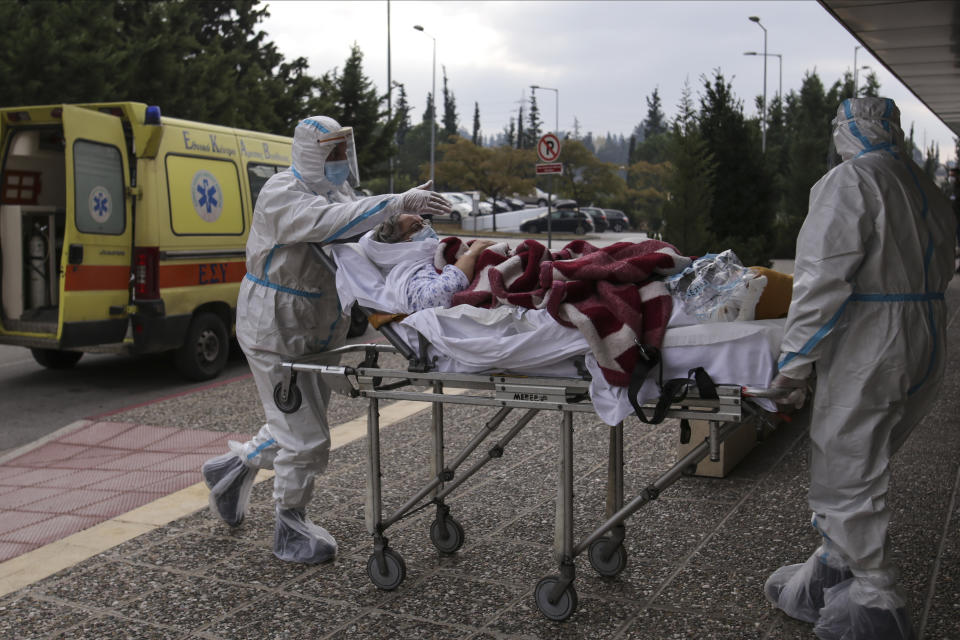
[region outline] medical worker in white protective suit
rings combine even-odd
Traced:
[[[814,632],[820,639],[885,640],[915,638],[903,596],[896,587],[897,573],[891,557],[887,532],[890,513],[886,498],[890,476],[890,460],[933,404],[944,370],[945,311],[944,292],[953,274],[953,250],[956,222],[946,198],[904,152],[898,109],[889,98],[861,98],[843,101],[834,122],[833,141],[843,162],[825,175],[811,190],[808,215],[798,236],[792,298],[775,386],[794,387],[790,402],[802,403],[804,381],[816,367],[816,390],[810,423],[811,442],[809,503],[823,543],[805,563],[780,568],[768,579],[764,591],[773,604],[791,616],[815,624]]]
[[[358,198],[353,190],[359,179],[352,130],[327,117],[318,116],[303,120],[295,128],[291,167],[272,176],[259,193],[246,249],[246,276],[239,291],[236,326],[238,340],[247,358],[267,419],[257,435],[244,444],[231,443],[231,453],[208,460],[201,469],[210,492],[211,509],[232,527],[240,524],[244,517],[256,471],[260,468],[275,470],[273,497],[276,503],[274,554],[284,560],[317,564],[335,556],[335,538],[308,519],[304,511],[312,495],[314,476],[326,469],[330,442],[326,413],[330,391],[318,376],[305,376],[298,383],[303,402],[298,411],[287,415],[276,408],[272,390],[281,380],[280,361],[341,346],[350,323],[340,307],[333,277],[318,260],[309,243],[322,243],[361,234],[395,213],[448,214],[450,205],[426,185],[400,194]]]

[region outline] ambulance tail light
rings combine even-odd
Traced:
[[[150,300],[159,298],[159,247],[136,247],[134,251],[134,300]]]

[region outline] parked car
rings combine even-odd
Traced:
[[[609,227],[608,220],[606,215],[603,209],[595,207],[581,207],[580,210],[591,216],[595,229],[598,232],[606,231]]]
[[[593,231],[594,229],[590,216],[575,208],[559,208],[550,212],[550,226],[552,232],[573,232],[580,235]],[[520,224],[520,231],[524,233],[535,233],[546,232],[548,223],[547,211],[535,217]]]
[[[631,229],[631,225],[629,217],[622,211],[613,209],[602,209],[606,215],[610,230],[616,232],[626,231]]]
[[[510,197],[504,197],[500,199],[497,199],[494,205],[495,208],[499,207],[503,208],[503,211],[514,211],[524,209],[526,205],[524,201],[518,198]],[[489,199],[488,202],[492,202]]]
[[[539,207],[546,207],[548,202],[548,194],[538,188],[535,188],[533,193],[525,195],[514,193],[514,197],[525,203],[525,205]],[[556,201],[556,194],[550,194],[549,199],[552,203]]]
[[[494,213],[501,213],[508,212],[513,210],[507,202],[503,200],[499,199],[495,200],[491,199],[487,199],[485,202],[491,205]]]
[[[464,192],[459,192],[467,198],[471,205],[471,212],[472,210],[472,202],[475,193],[478,200],[478,210],[481,215],[489,214],[494,212],[494,206],[482,192],[478,191],[466,191]]]
[[[449,216],[451,221],[458,222],[463,218],[472,215],[473,211],[473,201],[472,196],[461,192],[442,192],[440,195],[450,203],[453,210]],[[494,207],[488,203],[481,200],[478,204],[480,214],[492,213]],[[434,219],[440,219],[435,217]]]

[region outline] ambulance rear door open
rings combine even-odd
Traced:
[[[64,106],[51,109],[25,111],[12,123],[4,125],[3,192],[0,201],[0,243],[2,247],[2,342],[49,350],[66,349],[123,342],[126,332],[131,264],[132,226],[126,189],[130,179],[122,119],[88,109]]]
[[[30,347],[51,353],[62,349],[123,351],[131,341],[127,337],[131,282],[132,222],[129,163],[121,118],[88,109],[63,105],[52,108],[37,107],[6,114],[2,169],[3,181],[0,202],[0,254],[2,258],[0,342]]]
[[[128,156],[121,118],[77,107],[64,106],[63,119],[66,147],[66,221],[61,266],[61,297],[58,339],[62,348],[123,342],[128,326],[127,306],[130,302],[133,228],[131,206],[132,199],[127,196],[130,179]]]

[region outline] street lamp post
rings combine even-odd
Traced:
[[[552,239],[552,223],[551,225],[553,185],[554,178],[551,176],[547,200],[548,205],[547,220],[548,242],[548,249],[551,249]],[[544,87],[537,85],[530,85],[531,90],[535,92],[537,89],[541,89],[555,92],[555,134],[558,140],[560,136],[559,127],[559,90],[555,88]]]
[[[768,57],[777,57],[779,64],[779,86],[777,95],[782,104],[782,54],[768,53],[770,54],[763,54],[756,52],[751,51],[749,52],[745,52],[744,55],[753,56],[765,55]]]
[[[763,100],[762,125],[762,152],[765,153],[766,141],[766,120],[767,109],[766,90],[767,68],[767,29],[762,25],[758,16],[750,16],[749,20],[754,22],[764,31],[764,48],[763,52],[764,62],[763,87]]]
[[[393,85],[391,77],[391,53],[390,10],[390,0],[387,0],[387,81],[388,91],[387,95],[388,111],[388,122],[392,117],[392,89]],[[389,172],[388,183],[388,193],[394,193],[394,152],[395,144],[391,146],[388,171]]]
[[[854,88],[853,97],[856,98],[857,96],[858,73],[857,54],[859,49],[862,48],[860,45],[856,45],[854,51],[854,62],[853,66],[854,72]]]
[[[435,143],[436,121],[437,98],[436,93],[436,76],[435,72],[436,62],[436,38],[425,31],[421,25],[414,25],[414,29],[423,33],[433,40],[432,86],[431,133],[430,164],[430,181],[433,182],[435,173]],[[437,188],[434,183],[433,188]]]

